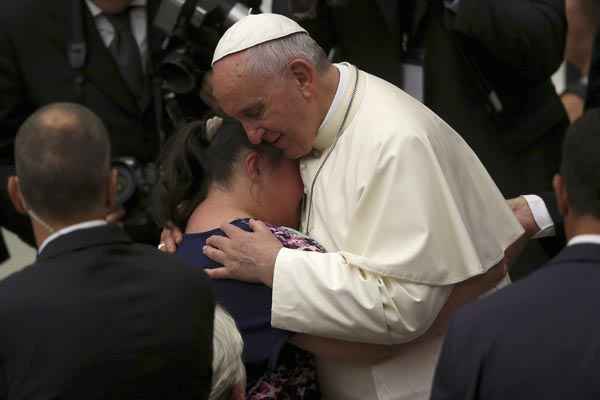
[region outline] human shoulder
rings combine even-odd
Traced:
[[[191,265],[187,263],[175,254],[166,253],[158,250],[156,247],[138,243],[131,246],[131,254],[139,256],[139,263],[143,263],[149,271],[161,276],[165,283],[165,285],[172,284],[181,288],[189,287],[190,289],[204,288],[209,285],[209,281],[204,269]]]
[[[44,290],[50,286],[54,276],[48,273],[48,271],[45,267],[44,263],[35,262],[25,267],[0,280],[0,311],[5,312],[14,308],[25,308],[28,303],[27,299],[31,296],[40,296],[40,289]]]
[[[364,145],[385,146],[400,146],[417,138],[423,143],[427,143],[430,132],[442,129],[448,129],[432,111],[405,92],[387,81],[365,72],[360,72],[365,82],[359,87],[363,90],[360,96],[357,115],[353,122],[356,133],[363,138]]]

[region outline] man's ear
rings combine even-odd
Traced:
[[[27,211],[23,197],[20,187],[19,178],[16,176],[10,176],[8,180],[7,186],[7,190],[13,206],[18,213],[23,214],[27,214]]]
[[[556,174],[553,179],[553,186],[557,202],[557,206],[562,216],[565,217],[569,214],[570,209],[568,199],[568,195],[565,182],[562,176],[558,174]]]
[[[316,67],[304,59],[298,58],[289,62],[288,69],[291,74],[303,97],[308,98],[312,97],[314,93],[314,87],[317,76]]]
[[[107,185],[107,192],[106,203],[105,205],[108,210],[113,210],[116,206],[117,184],[118,180],[117,178],[118,174],[116,168],[112,168],[106,183]]]

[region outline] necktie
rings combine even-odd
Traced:
[[[119,68],[122,77],[132,91],[139,100],[143,95],[144,89],[144,78],[142,66],[142,62],[139,48],[132,31],[130,23],[129,9],[119,14],[105,15],[114,28],[114,38],[110,44],[109,49],[113,56]]]

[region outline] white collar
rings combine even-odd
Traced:
[[[567,244],[567,246],[575,245],[576,244],[587,243],[600,244],[600,234],[586,234],[584,235],[578,235],[572,238],[571,238]]]
[[[103,12],[92,0],[86,0],[86,3],[93,17],[95,18],[104,13]],[[133,0],[130,5],[130,7],[146,7],[147,4],[147,0]]]
[[[106,225],[108,223],[104,220],[92,220],[76,224],[65,227],[55,232],[45,239],[38,249],[38,254],[40,254],[45,247],[52,241],[59,237],[75,231],[80,230]]]
[[[339,71],[340,77],[339,81],[334,98],[326,115],[319,128],[319,130],[325,126],[328,121],[340,105],[342,94],[345,93],[347,87],[348,87],[350,79],[350,67],[346,64],[333,64]]]

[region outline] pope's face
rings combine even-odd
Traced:
[[[224,112],[240,121],[244,127],[250,141],[255,144],[265,141],[282,150],[287,157],[294,159],[304,156],[311,151],[319,124],[317,115],[302,95],[293,77],[282,73],[270,78],[253,76],[244,68],[243,58],[237,54],[225,58],[216,63],[213,69],[213,93],[219,105]]]

